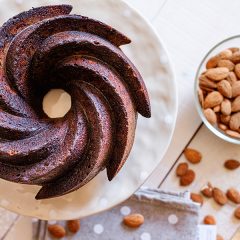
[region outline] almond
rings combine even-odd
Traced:
[[[230,48],[228,49],[232,51],[232,53],[238,52],[236,51],[239,51],[239,48],[235,47]]]
[[[73,233],[77,233],[79,231],[80,227],[80,221],[78,220],[71,220],[67,221],[67,226],[69,231]]]
[[[193,201],[200,204],[202,206],[203,205],[203,201],[204,201],[202,196],[199,194],[195,193],[191,193],[191,197],[192,201]]]
[[[216,240],[224,240],[224,239],[221,235],[217,234]]]
[[[217,85],[217,88],[220,93],[224,96],[228,98],[231,98],[232,96],[232,87],[230,83],[226,80],[224,80],[220,81]]]
[[[218,61],[220,60],[220,56],[215,56],[211,58],[207,61],[206,66],[207,69],[213,68],[217,67]]]
[[[221,105],[217,105],[217,106],[213,108],[213,110],[215,113],[220,112],[221,108]]]
[[[216,124],[217,120],[217,117],[215,112],[210,108],[206,109],[203,111],[203,112],[205,116],[209,123],[213,125]]]
[[[195,177],[196,175],[194,171],[190,169],[191,170],[187,170],[186,174],[180,177],[180,185],[183,186],[187,186],[191,184],[195,179]]]
[[[231,137],[236,138],[240,138],[240,134],[238,132],[231,130],[226,130],[225,133]]]
[[[239,129],[240,125],[240,112],[239,112],[237,113],[236,113],[232,115],[231,114],[231,118],[229,124],[230,129],[235,131]]]
[[[177,176],[181,176],[185,175],[188,169],[188,164],[186,163],[181,163],[177,166],[176,173]]]
[[[234,68],[235,73],[239,80],[240,78],[240,64],[239,63],[235,65],[235,70]]]
[[[236,112],[240,111],[240,96],[236,97],[232,103],[231,109],[232,107],[232,112]]]
[[[221,123],[219,123],[218,126],[220,129],[224,131],[228,129],[229,128],[225,125]]]
[[[233,55],[232,51],[229,49],[225,49],[227,50],[224,50],[217,55],[222,59],[231,59]]]
[[[221,110],[222,114],[227,116],[230,115],[232,110],[231,103],[228,99],[224,99],[222,103],[221,104]]]
[[[205,197],[210,198],[212,197],[213,193],[212,192],[212,188],[208,186],[206,186],[202,188],[201,192]]]
[[[232,97],[236,97],[240,95],[240,81],[236,81],[238,82],[234,82],[232,85]]]
[[[235,202],[233,203],[239,204],[240,202],[240,194],[236,189],[232,188],[231,188],[227,191],[226,195],[230,201]]]
[[[221,59],[223,60],[219,60],[217,66],[220,67],[225,67],[229,69],[229,71],[230,71],[234,70],[235,64],[229,60],[227,60]]]
[[[234,215],[237,219],[240,219],[240,207],[239,207],[235,210]]]
[[[230,170],[234,170],[238,168],[240,166],[240,162],[236,160],[232,159],[228,159],[230,160],[225,161],[224,165],[225,167],[226,168]]]
[[[215,91],[214,91],[210,93],[209,93],[205,99],[204,106],[205,110],[207,108],[212,108],[220,104],[221,104],[222,100],[223,102],[223,97],[219,92]]]
[[[225,205],[227,202],[227,198],[223,191],[218,188],[213,188],[213,197],[216,203],[218,203],[220,205]]]
[[[229,72],[229,69],[225,67],[219,67],[215,68],[212,68],[207,70],[205,76],[214,81],[219,81],[224,79],[228,76]]]
[[[234,72],[229,72],[229,73],[226,79],[227,79],[227,80],[231,85],[238,80],[237,79],[237,78]]]
[[[213,89],[217,88],[217,84],[209,79],[204,75],[201,75],[199,78],[199,85],[201,88],[204,87]]]
[[[62,225],[53,224],[55,225],[50,225],[48,226],[48,230],[51,235],[56,238],[62,238],[66,235],[66,231],[65,231],[64,227],[60,226]]]
[[[123,220],[123,223],[127,226],[132,228],[136,228],[141,226],[144,222],[144,218],[143,215],[139,214],[130,214],[132,215],[125,216]]]
[[[198,91],[198,96],[200,104],[203,108],[204,105],[204,97],[203,92],[200,88]]]
[[[228,125],[230,121],[231,117],[229,116],[224,115],[220,115],[220,119],[222,123]]]
[[[208,215],[204,217],[203,223],[207,225],[216,225],[216,221],[214,217],[210,215]]]
[[[231,58],[231,61],[234,63],[239,63],[240,61],[240,51],[235,51],[237,52],[234,52]]]
[[[198,151],[194,149],[188,148],[184,150],[184,154],[187,160],[192,163],[195,164],[199,163],[200,162],[202,158],[202,154]]]

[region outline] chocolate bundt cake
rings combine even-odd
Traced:
[[[37,8],[21,13],[7,21],[0,29],[0,177],[6,180],[18,183],[43,186],[37,194],[35,199],[42,199],[60,196],[76,190],[87,183],[101,171],[106,168],[108,179],[112,180],[122,167],[128,156],[133,144],[137,118],[137,113],[149,118],[151,114],[148,94],[141,76],[136,68],[118,46],[131,43],[127,37],[111,27],[101,22],[85,17],[77,15],[69,15],[72,9],[70,5],[57,5]],[[51,119],[44,112],[42,108],[42,101],[45,94],[52,88],[61,88],[68,92],[72,99],[72,106],[68,113],[62,118]]]

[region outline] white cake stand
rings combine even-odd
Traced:
[[[129,197],[143,184],[160,162],[170,142],[175,124],[177,105],[176,87],[172,70],[166,51],[159,38],[151,27],[147,22],[139,13],[124,2],[119,0],[80,0],[76,1],[48,0],[22,1],[22,5],[18,2],[7,0],[0,0],[1,5],[0,12],[0,20],[2,23],[14,15],[24,10],[43,5],[68,3],[73,5],[73,12],[91,17],[102,21],[109,24],[124,33],[132,40],[131,44],[122,48],[123,50],[135,64],[141,73],[147,86],[150,95],[152,110],[152,119],[146,119],[139,116],[135,142],[134,146],[127,162],[116,178],[111,183],[107,179],[105,170],[89,183],[77,191],[67,195],[53,199],[37,201],[34,197],[40,187],[34,186],[22,185],[0,180],[0,206],[20,214],[48,220],[63,220],[85,217],[113,207]]]

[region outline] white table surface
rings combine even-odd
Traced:
[[[175,69],[178,92],[179,105],[178,112],[179,112],[175,131],[172,142],[163,160],[153,174],[146,183],[147,186],[158,187],[169,190],[180,191],[187,189],[179,187],[178,180],[175,175],[175,167],[178,162],[184,160],[182,153],[185,148],[190,145],[190,146],[200,150],[203,154],[203,159],[202,163],[193,167],[197,174],[197,180],[188,188],[192,191],[198,192],[207,181],[211,181],[214,185],[219,186],[224,190],[230,187],[238,187],[238,183],[240,179],[238,171],[230,174],[222,167],[224,160],[231,157],[240,158],[240,154],[239,147],[231,144],[226,143],[214,136],[203,126],[194,106],[193,95],[193,89],[194,77],[197,67],[203,56],[210,48],[218,42],[232,35],[238,34],[240,29],[239,26],[240,14],[239,16],[240,0],[203,0],[199,1],[195,0],[152,0],[148,1],[144,0],[126,0],[139,10],[154,26],[167,49]],[[225,239],[229,239],[236,230],[240,223],[232,217],[234,206],[230,204],[221,208],[216,205],[212,200],[204,202],[201,215],[212,214],[217,218],[218,227],[218,231]],[[23,228],[30,228],[31,224],[23,217],[18,220],[20,228],[23,233]],[[8,235],[9,239],[14,239],[14,233],[10,231]],[[17,218],[13,214],[12,219]],[[17,235],[18,229],[14,229]]]

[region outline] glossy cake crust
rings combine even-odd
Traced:
[[[87,183],[101,171],[106,168],[109,180],[112,180],[122,167],[128,156],[133,144],[138,112],[145,117],[150,117],[151,113],[149,100],[146,88],[140,74],[132,63],[121,50],[119,46],[131,43],[128,38],[108,25],[89,18],[77,15],[69,15],[72,9],[70,5],[60,5],[36,8],[19,14],[6,22],[0,29],[0,173],[0,177],[6,180],[26,184],[42,185],[35,199],[42,199],[60,196],[76,190]],[[51,88],[62,88],[70,94],[72,99],[72,105],[70,110],[63,118],[55,119],[48,118],[42,109],[42,98]]]

